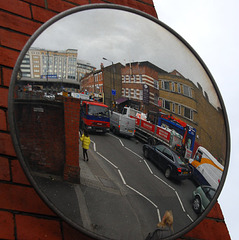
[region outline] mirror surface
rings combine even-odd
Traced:
[[[167,210],[172,211],[174,222],[170,236],[174,236],[191,225],[204,214],[220,190],[228,163],[228,129],[223,102],[210,74],[196,53],[175,33],[163,24],[144,15],[122,8],[89,7],[89,9],[71,12],[47,25],[42,33],[38,34],[23,51],[20,56],[20,63],[16,66],[12,79],[14,128],[16,135],[18,152],[21,156],[23,167],[43,198],[64,218],[78,228],[94,237],[105,239],[145,239],[148,233],[153,233]],[[81,140],[84,128],[88,130],[91,141],[88,151],[89,161],[84,161]]]

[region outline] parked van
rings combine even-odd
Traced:
[[[191,166],[193,170],[192,176],[193,178],[198,184],[203,185],[209,185],[216,189],[217,189],[218,186],[221,180],[222,175],[224,170],[224,167],[218,162],[216,158],[212,156],[212,155],[208,150],[201,146],[200,145],[195,153],[195,154],[193,159],[189,159],[189,163]]]
[[[131,118],[126,115],[122,115],[122,114],[116,112],[112,112],[111,114],[110,121],[110,129],[111,129],[113,133],[117,134],[121,134],[133,137],[135,132],[135,119]]]

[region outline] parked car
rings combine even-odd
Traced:
[[[164,145],[157,145],[153,146],[148,144],[144,144],[146,145],[143,145],[143,150],[144,156],[147,160],[148,159],[154,163],[158,168],[162,169],[166,178],[171,178],[171,177],[178,180],[182,180],[191,177],[191,169],[186,162],[182,159],[172,150],[168,147]]]
[[[203,186],[199,186],[194,192],[193,190],[193,197],[192,206],[194,211],[199,214],[200,213],[204,211],[209,204],[213,198],[215,194],[216,190],[216,189],[210,186],[204,185]]]

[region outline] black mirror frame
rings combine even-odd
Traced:
[[[105,239],[105,238],[97,236],[78,225],[68,218],[58,209],[54,205],[43,193],[39,188],[36,183],[34,179],[29,171],[27,166],[24,160],[21,149],[19,145],[18,136],[16,130],[14,115],[14,92],[15,80],[17,79],[19,68],[24,56],[32,44],[41,33],[53,24],[59,20],[71,14],[87,10],[96,9],[115,9],[137,14],[150,20],[154,22],[164,28],[172,34],[187,47],[199,62],[209,77],[216,92],[222,109],[225,124],[226,134],[226,152],[224,172],[221,181],[214,197],[207,208],[197,219],[197,220],[172,236],[165,239],[175,239],[187,233],[196,226],[205,218],[212,208],[216,202],[220,194],[224,184],[228,170],[229,165],[230,151],[230,135],[228,118],[223,100],[216,83],[208,68],[200,57],[190,45],[178,34],[168,26],[160,21],[154,17],[150,15],[135,9],[119,5],[113,4],[91,4],[87,5],[76,7],[63,12],[59,14],[52,18],[40,27],[30,38],[22,50],[18,58],[12,73],[11,81],[9,89],[8,102],[8,116],[10,128],[11,135],[14,146],[17,156],[26,175],[36,191],[46,204],[61,218],[75,228],[87,235],[94,238]]]

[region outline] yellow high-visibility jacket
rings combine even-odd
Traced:
[[[87,149],[89,149],[89,146],[91,141],[89,136],[87,137],[83,134],[80,138],[80,139],[82,142],[82,148]]]

